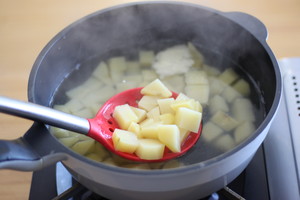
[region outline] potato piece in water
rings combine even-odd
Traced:
[[[229,85],[231,84],[239,78],[239,75],[231,68],[226,69],[224,72],[223,72],[220,74],[218,78],[224,82]]]
[[[224,98],[219,95],[215,95],[215,96],[211,98],[209,105],[210,112],[212,115],[218,111],[229,112],[229,107]]]
[[[185,80],[187,85],[199,84],[204,85],[202,84],[207,85],[209,81],[208,82],[208,78],[206,72],[198,70],[199,71],[190,71],[185,74]]]
[[[235,130],[233,135],[234,137],[234,141],[235,139],[236,144],[238,144],[243,141],[248,137],[255,131],[255,127],[253,123],[249,121],[245,121],[245,122],[239,125]]]
[[[71,147],[72,149],[73,150],[78,153],[82,155],[84,155],[88,153],[90,153],[94,151],[95,143],[95,141],[93,140],[86,140],[78,142]]]
[[[246,97],[248,97],[249,96],[251,91],[250,90],[250,86],[248,82],[243,79],[238,80],[235,84],[234,82],[234,85],[232,87],[242,95]]]
[[[188,42],[187,46],[188,46],[190,52],[194,61],[193,67],[202,68],[204,61],[204,57],[198,50],[191,42]]]
[[[110,58],[108,61],[108,65],[110,70],[110,75],[112,79],[113,82],[115,83],[119,82],[124,74],[125,69],[126,71],[127,66],[127,62],[125,57],[121,56],[117,57]]]
[[[223,134],[225,135],[222,135],[215,140],[213,142],[214,145],[219,149],[225,152],[226,151],[227,151],[231,149],[235,146],[235,143],[232,137],[228,134]]]
[[[113,133],[112,137],[114,148],[118,151],[129,153],[134,153],[137,148],[139,144],[139,142],[137,137],[135,134],[128,131],[123,130],[119,129],[115,129]]]
[[[202,104],[207,104],[209,100],[209,97],[210,91],[208,83],[207,85],[203,84],[203,85],[198,84],[196,85],[187,85],[185,88],[185,93],[188,97],[193,98],[196,100],[197,100]]]
[[[74,145],[75,143],[79,141],[80,140],[76,137],[68,137],[66,138],[60,138],[59,141],[65,145],[65,146],[70,147]]]
[[[220,136],[223,132],[223,130],[219,127],[210,121],[204,124],[206,125],[203,126],[202,135],[201,133],[201,138],[207,142],[211,142]]]
[[[221,128],[227,131],[230,131],[234,129],[239,124],[237,120],[233,118],[224,112],[222,111],[218,111],[212,116],[211,121],[213,122]]]
[[[161,159],[163,156],[165,145],[158,141],[159,140],[149,139],[140,139],[138,147],[135,153],[139,158],[147,160],[152,160]]]
[[[147,51],[143,50],[139,52],[139,62],[141,66],[151,66],[154,60],[155,56],[154,52],[152,51]]]
[[[249,99],[243,98],[238,98],[236,99],[235,99],[232,105],[232,111],[233,115],[239,122],[248,121],[254,122],[255,120],[255,115],[253,111],[253,107],[251,102]]]

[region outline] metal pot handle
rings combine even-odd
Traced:
[[[268,32],[266,27],[260,20],[253,16],[242,12],[226,12],[221,14],[223,15],[223,16],[232,20],[238,24],[243,27],[251,33],[258,39],[261,41],[266,41],[268,36]]]
[[[55,163],[63,160],[67,158],[66,154],[62,153],[54,153],[43,156],[38,155],[38,154],[27,142],[23,136],[19,138],[14,140],[0,140],[0,169],[9,169],[23,171],[34,171],[38,170]],[[27,133],[31,131],[36,131],[34,125]]]

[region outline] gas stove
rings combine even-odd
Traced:
[[[258,199],[262,200],[275,199],[300,199],[300,103],[300,58],[289,58],[287,59],[281,59],[279,63],[282,74],[283,82],[283,97],[276,117],[265,140],[248,166],[238,177],[223,189],[214,193],[203,199],[207,200],[240,199]],[[106,198],[92,192],[74,180],[61,163],[57,164],[33,173],[32,183],[29,200],[45,200],[49,199],[72,200],[102,200]]]

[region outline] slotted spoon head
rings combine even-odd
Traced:
[[[131,106],[138,107],[138,102],[143,96],[140,92],[142,88],[133,88],[135,89],[130,89],[120,93],[114,96],[107,101],[100,109],[97,114],[95,118],[91,119],[88,119],[90,123],[90,130],[87,136],[91,137],[102,144],[110,151],[120,156],[130,160],[141,162],[159,162],[164,161],[178,157],[184,154],[196,143],[200,136],[202,129],[202,122],[197,133],[191,133],[186,139],[181,146],[181,152],[177,153],[173,153],[166,147],[162,158],[155,160],[145,160],[140,158],[134,154],[126,153],[119,151],[115,150],[112,139],[112,134],[116,128],[120,128],[118,124],[112,116],[113,113],[116,106],[121,105],[128,104]],[[172,97],[174,98],[178,97],[176,93],[172,92]]]

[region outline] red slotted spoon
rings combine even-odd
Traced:
[[[181,147],[181,152],[177,153],[173,153],[166,147],[163,157],[161,159],[153,160],[145,160],[140,158],[134,154],[132,154],[116,151],[113,145],[112,136],[114,129],[119,127],[117,123],[112,116],[115,107],[119,105],[128,104],[137,108],[137,101],[143,97],[140,91],[143,88],[135,88],[133,89],[127,90],[116,95],[109,99],[99,110],[95,118],[89,119],[82,118],[55,110],[51,108],[27,102],[20,101],[0,96],[0,112],[10,114],[50,125],[83,134],[92,138],[104,145],[108,150],[120,156],[130,160],[141,162],[159,162],[164,161],[181,156],[189,150],[196,143],[200,136],[202,129],[202,122],[197,133],[190,133],[189,135],[183,143]],[[173,92],[172,97],[176,98],[177,94]]]

